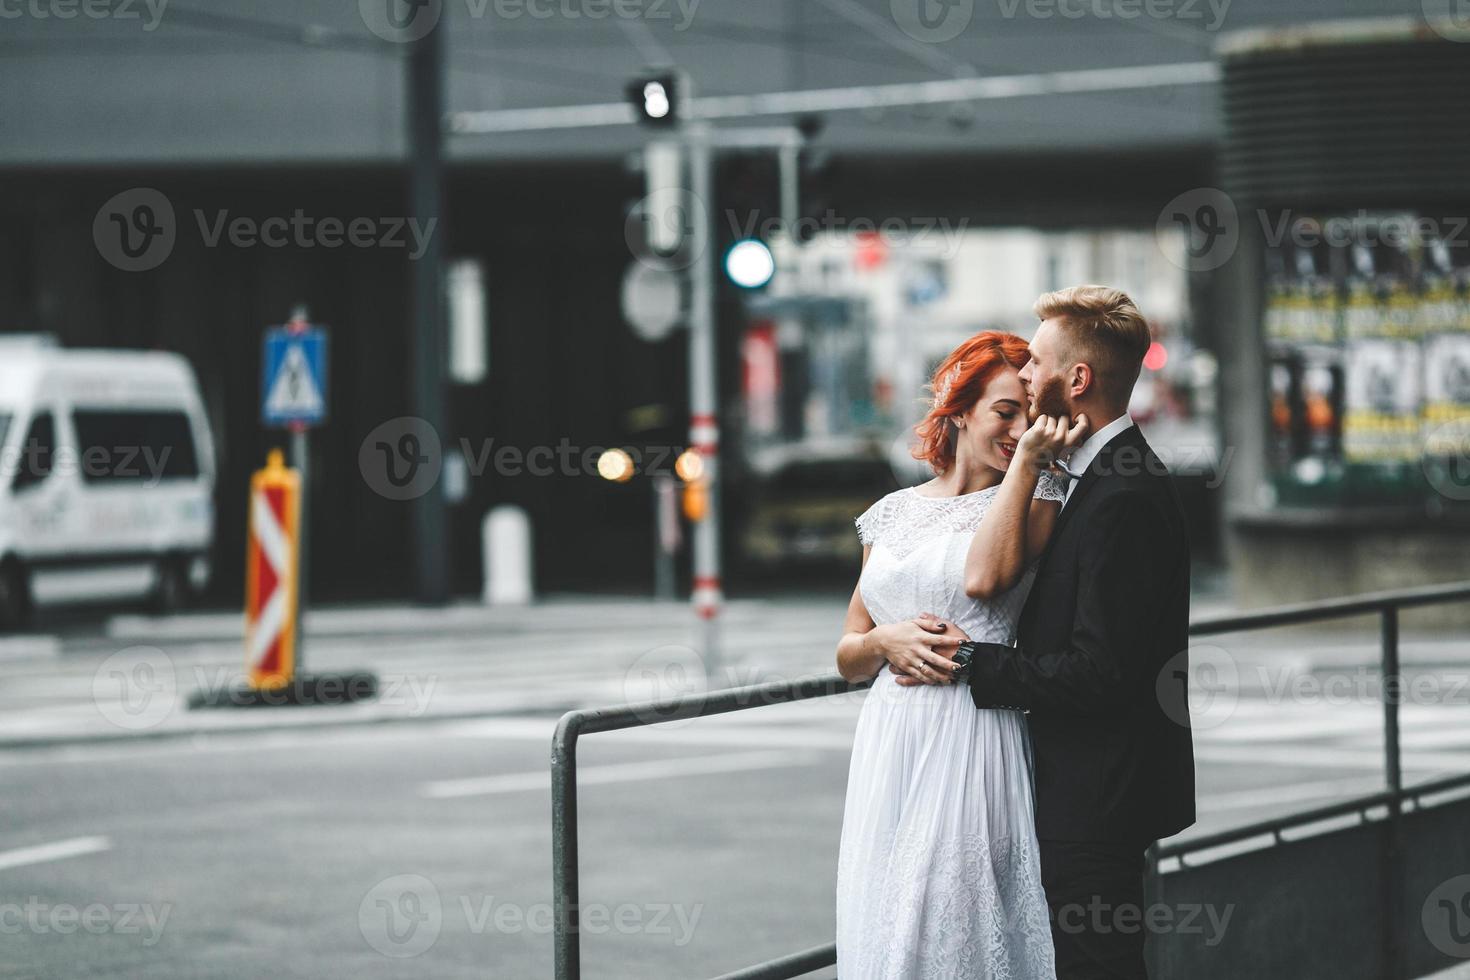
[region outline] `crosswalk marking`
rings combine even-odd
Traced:
[[[1282,744],[1275,746],[1248,746],[1196,745],[1195,760],[1246,765],[1266,765],[1300,768],[1316,767],[1332,769],[1374,769],[1383,767],[1382,750],[1363,748],[1316,747],[1298,744]],[[1417,771],[1470,771],[1470,751],[1458,753],[1438,752],[1403,753],[1403,769]]]
[[[1458,729],[1427,731],[1405,731],[1401,733],[1401,747],[1405,752],[1421,749],[1452,748],[1461,748],[1470,749],[1470,729],[1462,727]]]
[[[550,742],[556,714],[566,708],[642,700],[642,658],[662,645],[679,646],[695,642],[688,608],[659,604],[552,604],[520,611],[459,606],[427,618],[418,610],[325,610],[314,612],[313,661],[320,670],[380,663],[385,690],[398,678],[434,679],[421,717],[428,724],[434,714],[522,711],[526,716],[434,722],[436,732],[459,738]],[[6,677],[0,693],[0,716],[18,740],[86,730],[97,714],[91,684],[96,665],[126,636],[162,645],[178,670],[181,692],[215,681],[222,664],[237,673],[242,622],[236,613],[199,620],[119,617],[110,623],[111,640],[65,640],[66,655],[46,660],[0,658]],[[1242,691],[1224,723],[1194,732],[1199,763],[1231,767],[1237,783],[1251,766],[1268,782],[1274,772],[1318,777],[1325,793],[1342,777],[1369,776],[1382,770],[1382,708],[1375,702],[1333,704],[1294,700],[1273,688]],[[785,704],[598,735],[594,743],[701,748],[711,751],[802,751],[818,753],[830,763],[849,753],[863,694]],[[725,657],[716,688],[834,672],[832,650],[840,623],[815,614],[811,604],[733,603],[727,625]],[[1405,704],[1400,716],[1406,773],[1470,770],[1470,715],[1459,705]],[[1282,650],[1269,659],[1272,670],[1298,673],[1357,656],[1357,648],[1333,642]],[[1443,673],[1465,644],[1405,639],[1403,655]],[[189,727],[236,728],[233,717],[189,719]],[[554,639],[570,629],[579,641],[569,646]]]
[[[577,774],[579,786],[616,783],[640,780],[657,780],[678,776],[701,775],[760,769],[814,765],[823,761],[823,757],[811,752],[765,751],[580,767]],[[550,773],[543,770],[492,776],[430,782],[420,786],[420,795],[432,800],[550,789]]]
[[[816,729],[804,726],[775,725],[738,728],[718,725],[711,719],[700,719],[692,723],[671,729],[656,725],[596,734],[592,738],[612,742],[670,745],[746,746],[760,745],[822,750],[850,751],[853,740],[852,731]],[[446,724],[440,731],[444,736],[473,739],[551,741],[555,722],[510,718]]]
[[[1228,722],[1220,728],[1233,728],[1224,738],[1218,728],[1197,733],[1195,743],[1197,761],[1297,769],[1315,766],[1330,770],[1382,770],[1383,759],[1377,714],[1363,713],[1363,717],[1335,719],[1313,715],[1285,719],[1264,716]],[[816,708],[820,701],[770,706],[759,712],[739,712],[686,721],[671,728],[657,725],[597,735],[599,739],[674,745],[780,745],[837,751],[851,750],[857,708]],[[1419,717],[1413,725],[1406,724],[1403,740],[1405,770],[1418,772],[1470,770],[1470,729],[1453,709],[1445,709],[1442,717]],[[506,719],[452,723],[443,730],[448,736],[469,738],[550,740],[554,725],[551,720]],[[808,705],[814,709],[797,714],[798,708]],[[1445,726],[1454,717],[1454,728]]]
[[[31,865],[106,851],[113,845],[107,836],[89,836],[68,839],[45,844],[0,851],[0,870]]]
[[[0,638],[0,662],[45,661],[48,669],[54,669],[54,661],[59,657],[61,647],[58,637],[54,635],[20,635]]]
[[[1231,724],[1235,719],[1227,719],[1223,724],[1199,731],[1197,738],[1204,741],[1235,743],[1275,741],[1285,738],[1319,738],[1336,735],[1347,735],[1363,731],[1366,726],[1377,722],[1381,732],[1381,719],[1369,719],[1344,712],[1337,717],[1285,718],[1277,721],[1267,718],[1251,720],[1242,724]]]
[[[1197,798],[1197,810],[1201,819],[1229,811],[1336,798],[1349,798],[1374,792],[1383,788],[1382,779],[1365,777],[1350,779],[1341,779],[1272,786],[1202,795]]]

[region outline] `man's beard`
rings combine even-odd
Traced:
[[[1028,416],[1033,423],[1040,415],[1065,418],[1070,421],[1072,417],[1071,406],[1066,396],[1064,382],[1059,378],[1049,378],[1044,380],[1036,390],[1028,410]]]

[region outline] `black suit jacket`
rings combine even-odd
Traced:
[[[1016,706],[1027,709],[1034,754],[1038,838],[1045,840],[1145,843],[1179,832],[1195,821],[1192,739],[1187,708],[1189,552],[1182,509],[1172,480],[1135,425],[1116,435],[1091,462],[1059,516],[1019,622],[1019,645],[978,644],[968,682],[976,707]]]

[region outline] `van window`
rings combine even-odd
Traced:
[[[195,446],[187,415],[179,411],[91,409],[77,408],[73,414],[83,481],[90,483],[124,480],[147,480],[194,478],[199,472]]]
[[[51,472],[55,441],[55,429],[52,414],[47,412],[33,417],[17,458],[13,489],[18,491],[42,482]]]

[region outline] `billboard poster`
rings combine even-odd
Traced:
[[[1416,461],[1419,456],[1419,411],[1421,399],[1421,353],[1419,345],[1388,338],[1362,338],[1350,342],[1345,364],[1346,386],[1346,408],[1343,431],[1343,455],[1349,463],[1377,464]]]
[[[1449,242],[1439,239],[1428,242],[1424,250],[1420,317],[1426,328],[1424,366],[1425,388],[1421,434],[1425,471],[1435,486],[1442,486],[1434,477],[1446,461],[1470,459],[1470,259],[1464,242]]]
[[[1362,219],[1350,249],[1346,305],[1344,310],[1346,409],[1343,422],[1343,453],[1346,463],[1388,468],[1383,476],[1406,476],[1408,464],[1417,464],[1420,456],[1419,434],[1422,393],[1422,326],[1418,321],[1419,299],[1407,244],[1378,235],[1370,219]],[[1408,225],[1412,218],[1398,216],[1386,220]]]
[[[1297,232],[1268,245],[1265,331],[1269,361],[1268,377],[1271,463],[1283,481],[1277,489],[1292,500],[1297,487],[1317,488],[1340,479],[1343,389],[1341,334],[1343,309],[1334,263],[1340,261],[1341,248],[1334,249],[1325,239],[1319,219],[1302,217],[1293,227]]]
[[[1296,423],[1300,415],[1298,408],[1300,388],[1300,362],[1292,355],[1272,356],[1269,366],[1268,380],[1270,404],[1268,416],[1270,436],[1268,448],[1269,460],[1273,470],[1284,471],[1299,454],[1300,441]]]
[[[1304,438],[1302,461],[1297,464],[1297,474],[1309,478],[1304,482],[1316,482],[1331,469],[1342,454],[1344,387],[1344,368],[1336,356],[1319,355],[1307,357],[1302,368],[1300,399]]]
[[[1324,241],[1313,242],[1309,238],[1303,241],[1283,240],[1268,248],[1267,255],[1268,268],[1265,313],[1265,331],[1268,344],[1283,347],[1316,344],[1334,346],[1339,342],[1341,305],[1331,266],[1331,247]],[[1314,219],[1305,219],[1314,227],[1318,224]]]
[[[1425,346],[1425,389],[1424,420],[1427,426],[1433,427],[1447,422],[1470,418],[1470,332],[1438,334],[1427,339]]]

